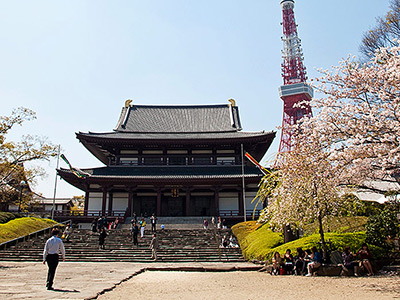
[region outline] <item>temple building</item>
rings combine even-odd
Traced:
[[[138,215],[150,215],[154,213],[159,216],[243,216],[245,207],[248,215],[252,213],[254,206],[251,202],[256,194],[262,174],[259,169],[246,160],[242,166],[242,149],[250,154],[258,161],[262,159],[275,137],[275,132],[250,132],[242,131],[238,108],[232,99],[229,104],[205,105],[133,105],[127,100],[114,130],[110,132],[98,133],[90,132],[86,133],[80,132],[76,134],[80,142],[106,166],[80,170],[87,176],[78,176],[68,169],[59,169],[58,174],[66,181],[85,192],[85,214],[92,215],[98,214],[113,216],[117,215],[132,216],[133,212]]]

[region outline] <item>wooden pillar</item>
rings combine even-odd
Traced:
[[[190,196],[191,189],[189,188],[186,189],[186,193],[185,210],[185,216],[190,216],[191,213],[190,200],[191,199]]]
[[[161,211],[162,211],[161,209],[162,203],[161,199],[162,201],[162,189],[160,188],[158,189],[157,190],[157,201],[156,206],[157,212],[157,216],[161,216]]]
[[[106,214],[106,209],[107,193],[107,188],[104,187],[103,189],[102,202],[102,208],[101,212],[103,216]]]
[[[220,188],[216,187],[214,190],[215,196],[215,214],[218,218],[219,214],[219,194]]]
[[[87,189],[85,196],[84,209],[84,215],[86,216],[88,215],[89,203],[89,197],[90,193]]]
[[[243,198],[244,200],[243,195],[244,197],[243,193],[243,189],[240,189],[239,192],[239,201],[238,205],[239,209],[239,216],[244,216],[244,211]]]
[[[113,207],[113,193],[111,192],[109,192],[109,196],[108,209],[108,215],[110,216],[112,215]]]
[[[128,206],[127,208],[128,212],[127,216],[130,217],[132,217],[133,205],[133,191],[134,190],[130,189],[128,191]]]

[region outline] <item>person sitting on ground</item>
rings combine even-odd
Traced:
[[[230,235],[229,242],[229,243],[228,247],[231,248],[239,248],[239,246],[236,240],[236,238],[232,235]]]
[[[350,247],[348,246],[347,245],[344,249],[343,254],[342,252],[343,263],[342,267],[345,272],[348,272],[349,269],[353,271],[355,276],[358,276],[358,264],[355,260],[354,262],[354,257],[352,253],[350,251]]]
[[[275,252],[273,257],[272,260],[272,268],[271,275],[278,275],[280,273],[280,269],[282,264],[282,259],[279,253],[280,252]]]
[[[320,253],[318,252],[316,247],[314,245],[311,250],[312,254],[311,255],[311,263],[309,263],[307,267],[308,271],[308,274],[305,276],[312,276],[313,274],[313,269],[316,269],[321,266],[322,261],[322,257]]]
[[[313,252],[309,249],[307,249],[306,248],[305,253],[303,261],[303,266],[302,273],[303,275],[307,274],[308,266],[312,261],[311,257],[312,253]]]
[[[370,262],[370,261],[372,258],[372,256],[370,252],[366,243],[363,243],[361,247],[358,251],[356,255],[359,256],[361,260],[362,266],[364,266],[368,273],[367,275],[370,276],[374,275],[372,266]]]
[[[293,271],[294,267],[294,259],[290,249],[287,249],[285,254],[283,258],[285,262],[284,265],[285,273],[289,275],[291,275]]]
[[[294,258],[294,263],[295,265],[294,270],[296,275],[302,275],[304,263],[305,252],[303,251],[301,247],[300,247],[298,248],[297,249],[297,254]]]

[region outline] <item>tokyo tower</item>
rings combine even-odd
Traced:
[[[304,59],[301,46],[301,42],[297,32],[297,26],[294,15],[294,0],[281,0],[281,5],[283,13],[283,35],[282,39],[283,43],[282,59],[283,57],[282,69],[283,85],[279,87],[279,94],[284,103],[281,140],[280,139],[279,153],[290,151],[292,149],[293,135],[291,126],[295,124],[303,117],[308,115],[312,116],[311,107],[309,102],[313,96],[313,90],[306,82],[307,78],[306,71],[303,61]],[[301,103],[301,107],[294,104]]]

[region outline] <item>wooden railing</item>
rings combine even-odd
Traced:
[[[219,212],[219,216],[221,216],[221,218],[226,217],[230,218],[233,217],[241,217],[244,215],[242,214],[241,214],[239,210],[220,210]],[[252,219],[254,213],[254,218],[257,219],[260,215],[261,211],[260,210],[256,210],[255,212],[252,210],[246,210],[246,217],[249,217],[247,218]]]

